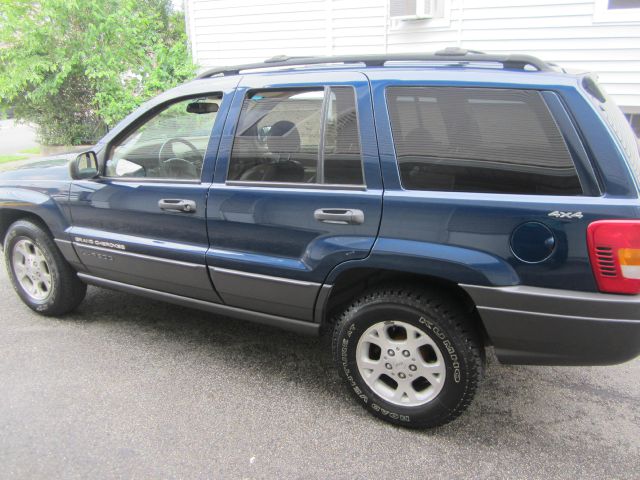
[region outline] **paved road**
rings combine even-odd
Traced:
[[[320,341],[104,290],[92,289],[78,312],[63,319],[44,319],[22,306],[12,292],[3,269],[0,275],[0,477],[5,478],[539,478],[636,478],[640,477],[640,360],[616,367],[572,368],[512,367],[491,363],[482,390],[471,409],[456,422],[433,431],[416,432],[390,426],[372,418],[351,400],[334,372],[329,357]]]
[[[0,120],[0,155],[7,154],[14,154],[26,149],[29,149],[38,146],[35,133],[34,128],[28,125],[15,124],[14,120],[8,119],[10,120]]]

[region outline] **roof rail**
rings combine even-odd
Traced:
[[[504,69],[524,70],[527,66],[532,67],[539,71],[551,71],[555,69],[551,65],[533,56],[517,54],[487,54],[473,50],[467,50],[455,47],[450,47],[430,54],[412,53],[401,54],[369,55],[351,56],[353,55],[334,56],[300,57],[276,56],[262,62],[226,67],[218,67],[207,70],[200,74],[197,78],[205,78],[220,75],[226,76],[239,74],[240,71],[281,67],[290,67],[325,64],[363,64],[368,67],[375,66],[383,66],[388,62],[406,62],[410,61],[467,63],[474,62],[501,63]]]

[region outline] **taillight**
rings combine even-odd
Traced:
[[[628,220],[604,220],[594,222],[589,225],[587,230],[589,253],[594,274],[600,291],[613,293],[636,294],[640,293],[640,221]]]

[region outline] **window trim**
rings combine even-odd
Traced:
[[[352,84],[309,84],[304,86],[253,88],[246,91],[240,107],[240,113],[234,126],[233,139],[229,153],[225,178],[225,185],[243,187],[263,187],[309,189],[316,190],[320,189],[333,190],[350,190],[367,191],[365,173],[364,156],[362,150],[360,119],[357,90]],[[360,165],[363,184],[333,184],[298,182],[275,182],[261,181],[229,180],[229,173],[233,156],[233,149],[237,135],[237,131],[245,102],[250,96],[260,92],[269,91],[323,91],[323,99],[321,109],[320,141],[319,146],[317,169],[324,168],[324,160],[325,130],[328,117],[329,101],[331,88],[349,87],[353,94],[354,103],[358,128],[358,139],[360,146]],[[324,180],[324,170],[322,170],[322,180]]]
[[[392,140],[393,152],[399,183],[400,190],[404,192],[414,192],[451,194],[462,193],[476,195],[499,195],[503,196],[510,195],[528,196],[533,198],[544,197],[578,198],[585,197],[596,197],[604,195],[593,170],[593,166],[588,156],[583,157],[574,151],[575,139],[567,138],[566,123],[559,124],[550,105],[546,94],[551,94],[555,96],[562,108],[566,111],[562,102],[555,92],[543,89],[519,87],[520,88],[497,86],[480,86],[470,85],[458,86],[434,84],[422,84],[390,83],[384,86],[384,103],[388,118],[388,128]],[[415,88],[433,88],[444,87],[502,90],[522,90],[538,92],[566,146],[583,193],[576,195],[539,194],[504,192],[479,192],[467,191],[407,189],[404,185],[397,155],[396,142],[394,138],[389,109],[389,100],[388,93],[389,89],[398,87]],[[589,184],[584,184],[582,168],[590,169]],[[565,121],[569,121],[574,129],[578,131],[568,115]],[[585,149],[581,138],[577,138],[581,147]],[[585,158],[588,165],[583,165]],[[595,181],[595,188],[591,185]]]
[[[117,177],[101,176],[97,178],[100,180],[114,182],[141,183],[165,183],[188,184],[194,184],[198,185],[207,182],[202,182],[202,179],[184,179],[162,178],[156,177],[152,178],[140,177]]]
[[[225,181],[225,185],[230,186],[253,187],[266,187],[296,189],[325,190],[343,190],[366,191],[368,186],[364,185],[348,184],[323,184],[313,183],[277,182],[251,181],[233,180]]]
[[[595,167],[598,163],[593,161],[592,157],[587,150],[586,143],[575,119],[562,98],[558,93],[551,90],[539,90],[543,99],[567,146],[579,179],[583,192],[582,197],[599,197],[604,195],[604,185]],[[566,197],[575,197],[573,196],[563,196]]]
[[[321,109],[321,114],[320,137],[317,167],[316,172],[316,184],[323,184],[325,175],[324,169],[325,145],[326,141],[325,139],[328,115],[330,88],[325,85],[323,91],[323,99]],[[355,91],[354,93],[354,101],[355,99]],[[359,135],[359,128],[358,133]]]
[[[174,104],[187,100],[205,97],[217,97],[222,102],[225,92],[219,91],[190,94],[173,98],[159,104],[148,110],[131,122],[108,143],[104,151],[104,155],[102,163],[99,170],[99,179],[113,181],[123,181],[133,183],[169,183],[192,184],[199,184],[203,182],[202,176],[204,169],[204,165],[209,144],[218,116],[214,121],[209,137],[203,158],[203,167],[200,173],[200,178],[194,179],[185,179],[163,178],[155,177],[151,178],[126,176],[120,177],[106,175],[107,163],[115,148],[117,143],[151,119]]]

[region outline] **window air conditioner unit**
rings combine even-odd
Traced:
[[[400,21],[417,20],[434,18],[436,11],[436,0],[390,0],[389,6],[390,12],[390,19],[393,21]]]

